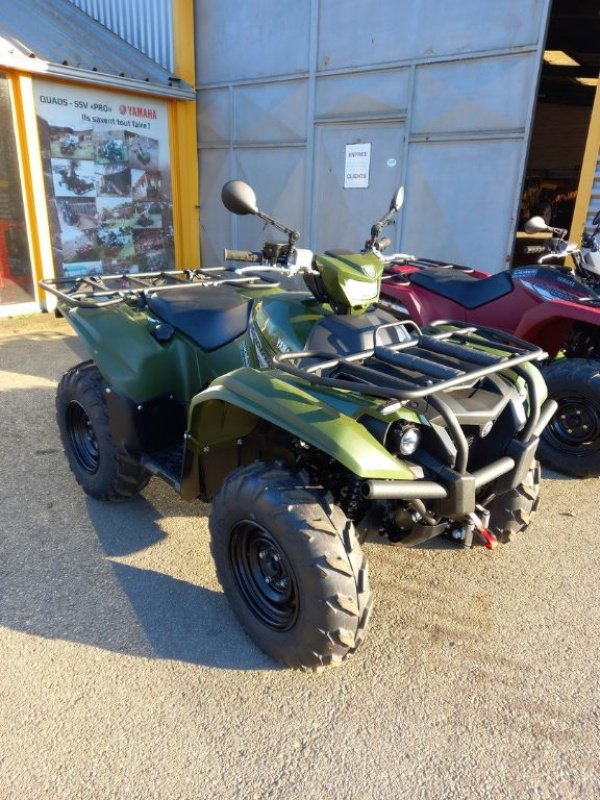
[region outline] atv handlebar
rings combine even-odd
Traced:
[[[263,259],[263,254],[259,252],[240,250],[235,250],[224,248],[224,261],[234,261],[254,263],[261,263]]]

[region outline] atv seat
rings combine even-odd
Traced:
[[[208,286],[197,284],[178,287],[167,291],[150,294],[148,298],[148,308],[162,320],[189,337],[205,351],[212,351],[232,341],[244,333],[247,328],[251,302],[244,299],[230,286]]]
[[[487,278],[477,278],[468,273],[451,269],[429,269],[424,271],[414,272],[407,275],[411,284],[422,287],[433,293],[451,300],[467,309],[473,309],[491,302],[513,291],[512,277],[505,271]]]

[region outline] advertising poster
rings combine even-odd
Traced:
[[[35,81],[36,108],[56,272],[57,276],[72,277],[93,274],[172,269],[174,262],[171,179],[167,103],[159,100],[43,81]]]

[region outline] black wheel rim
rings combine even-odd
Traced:
[[[558,408],[546,430],[545,437],[554,448],[566,454],[572,454],[574,450],[596,450],[600,448],[600,406],[579,395],[567,395],[560,397],[554,397],[558,403]]]
[[[298,618],[299,600],[297,581],[287,557],[273,536],[265,529],[253,522],[246,521],[240,523],[233,529],[230,541],[230,561],[233,573],[239,589],[246,603],[258,619],[272,629],[283,631],[291,629]]]
[[[78,462],[83,469],[90,474],[96,474],[99,464],[99,451],[97,439],[91,422],[84,408],[77,401],[72,401],[68,406],[66,412],[66,424],[72,450]]]

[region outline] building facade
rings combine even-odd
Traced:
[[[38,288],[39,278],[72,277],[125,270],[168,269],[184,264],[198,265],[197,169],[195,163],[195,102],[193,70],[187,81],[154,61],[67,0],[31,2],[26,16],[15,3],[0,2],[0,102],[2,109],[0,176],[0,316],[53,307],[53,299]],[[190,154],[184,161],[180,156],[183,148]]]
[[[483,6],[478,0],[449,4],[441,0],[369,3],[365,0],[312,0],[306,3],[249,0],[241,7],[232,1],[197,0],[196,9],[197,72],[203,259],[218,261],[223,246],[254,247],[260,234],[252,220],[227,218],[219,204],[218,189],[227,178],[240,177],[254,184],[262,208],[302,231],[302,243],[320,250],[330,247],[359,248],[399,184],[405,185],[406,202],[390,235],[395,250],[500,270],[510,265],[518,227],[524,211],[524,191],[534,211],[545,200],[558,209],[560,199],[587,201],[577,189],[594,88],[575,81],[598,81],[597,16],[587,2],[557,0],[512,0]],[[546,63],[548,45],[583,51],[590,64],[574,62],[573,71]],[[528,169],[530,151],[549,153],[547,125],[534,125],[541,100],[552,122],[554,148],[549,160]],[[355,153],[364,151],[363,181],[352,179]],[[569,163],[553,157],[569,150]],[[576,132],[584,133],[575,145]]]
[[[53,307],[38,287],[39,278],[118,270],[193,266],[208,265],[221,262],[223,246],[254,248],[262,235],[253,219],[229,216],[220,203],[220,188],[227,179],[244,178],[255,187],[261,207],[302,232],[301,244],[321,250],[333,247],[361,248],[372,223],[381,216],[398,185],[405,185],[405,206],[388,232],[395,250],[500,270],[510,265],[520,224],[528,213],[543,213],[578,240],[600,206],[599,20],[587,0],[510,0],[483,8],[478,0],[456,3],[381,0],[375,11],[366,0],[314,0],[301,4],[285,0],[248,0],[243,4],[205,0],[32,0],[25,16],[18,5],[0,0],[0,101],[4,110],[0,131],[0,315]]]

